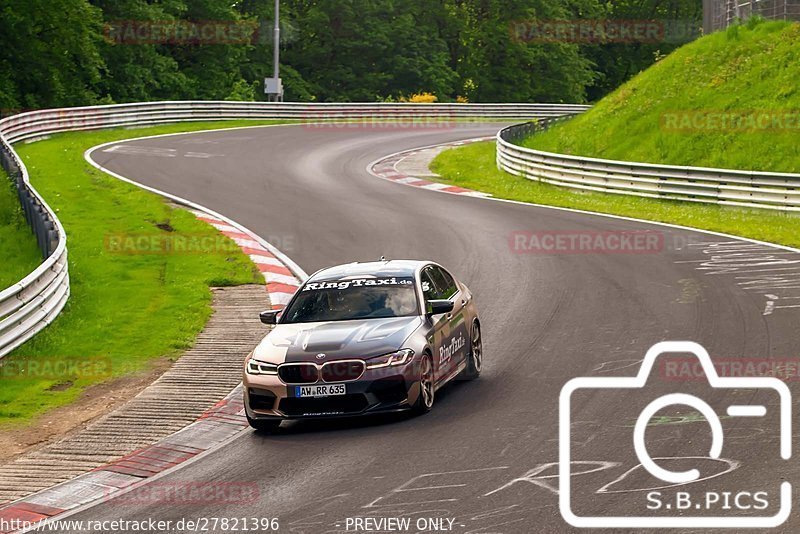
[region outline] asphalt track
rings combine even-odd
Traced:
[[[791,283],[755,275],[756,286],[743,285],[743,274],[781,268],[776,274],[789,273],[799,254],[770,249],[744,244],[717,245],[730,239],[631,221],[432,192],[377,179],[366,172],[367,163],[396,151],[495,133],[500,125],[483,124],[443,130],[378,130],[354,127],[274,127],[203,133],[126,142],[125,149],[94,153],[96,162],[126,177],[197,202],[234,219],[274,243],[309,273],[326,265],[379,258],[424,258],[442,262],[473,289],[483,318],[486,367],[478,382],[456,384],[440,392],[434,411],[426,416],[294,423],[274,437],[248,432],[205,458],[154,482],[162,487],[193,481],[214,484],[258,484],[257,499],[195,503],[113,499],[70,517],[84,520],[276,517],[283,533],[361,532],[347,518],[412,517],[412,533],[418,518],[453,518],[452,532],[571,532],[558,510],[558,398],[563,383],[576,376],[634,375],[647,348],[661,340],[690,340],[702,343],[715,359],[738,358],[783,360],[797,357],[800,309],[778,307],[765,316],[766,294],[790,294]],[[591,393],[574,401],[572,453],[577,471],[593,471],[573,477],[575,513],[644,515],[646,489],[662,485],[637,469],[630,438],[638,409],[661,393],[695,390],[722,413],[726,402],[755,403],[755,393],[707,394],[700,380],[682,381],[663,375],[648,382],[648,389],[624,394]],[[755,419],[723,419],[726,435],[723,460],[668,460],[660,465],[698,467],[706,480],[671,489],[702,495],[706,491],[769,491],[769,514],[777,512],[777,484],[786,480],[798,485],[796,460],[782,461],[778,454],[777,399],[768,398],[768,416]],[[665,246],[654,253],[519,254],[508,242],[513,232],[617,232],[658,231]],[[667,412],[648,431],[648,449],[653,457],[706,457],[709,445],[708,426],[686,410]],[[779,531],[797,531],[800,524],[795,513]],[[753,514],[716,509],[714,515]]]

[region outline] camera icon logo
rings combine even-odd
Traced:
[[[661,515],[619,516],[581,516],[573,513],[571,487],[571,401],[574,394],[581,390],[626,390],[643,389],[658,357],[667,353],[693,354],[698,360],[711,388],[721,389],[771,390],[778,394],[780,429],[779,439],[780,457],[785,460],[790,459],[792,454],[791,433],[791,392],[785,383],[775,377],[719,377],[707,351],[695,342],[660,342],[648,350],[636,377],[581,377],[570,380],[562,388],[559,401],[559,506],[562,517],[572,526],[583,528],[767,528],[779,526],[788,519],[791,508],[791,484],[784,481],[780,486],[780,505],[776,514],[763,517],[735,515],[729,516],[689,516],[683,515],[671,517]],[[688,406],[701,414],[711,428],[711,444],[708,458],[719,459],[723,448],[724,436],[720,418],[712,407],[697,396],[681,393],[671,393],[655,399],[642,410],[633,428],[633,448],[642,468],[659,480],[675,485],[690,483],[700,478],[700,473],[696,468],[685,471],[670,471],[659,466],[649,454],[645,441],[645,431],[653,417],[664,408],[677,405]],[[765,405],[729,405],[725,411],[728,418],[744,417],[748,418],[763,417],[768,413]]]

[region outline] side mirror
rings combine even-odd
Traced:
[[[262,323],[268,325],[273,325],[277,324],[278,315],[280,314],[282,310],[267,310],[260,313],[259,317]]]
[[[428,315],[437,315],[452,312],[454,308],[454,303],[449,300],[428,300],[427,305]]]

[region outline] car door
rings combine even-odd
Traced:
[[[449,338],[442,351],[443,355],[449,362],[449,372],[455,372],[458,367],[466,361],[468,353],[469,333],[465,312],[467,301],[452,275],[440,266],[432,266],[432,277],[439,291],[440,298],[452,301],[454,305],[452,313],[446,315]]]
[[[450,338],[450,321],[446,314],[432,315],[429,320],[432,321],[432,339],[428,339],[433,351],[433,363],[435,379],[437,382],[441,379],[447,376],[448,367],[441,364],[442,356],[444,348],[449,342]],[[439,300],[442,296],[439,289],[434,280],[433,275],[433,266],[428,266],[420,273],[420,280],[425,300],[425,308],[427,311],[427,301],[432,300]]]

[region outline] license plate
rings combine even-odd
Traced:
[[[322,397],[342,395],[346,394],[346,384],[322,384],[324,385],[302,386],[295,386],[295,397],[303,398],[304,397]]]

